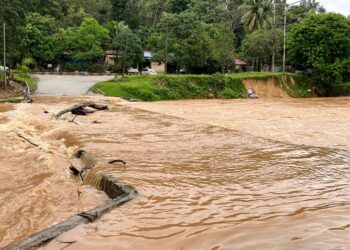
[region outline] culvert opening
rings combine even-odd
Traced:
[[[44,244],[79,225],[84,223],[93,222],[105,213],[130,201],[137,195],[137,190],[133,187],[124,183],[120,182],[111,176],[104,174],[100,174],[93,177],[91,184],[93,186],[100,190],[104,191],[111,199],[110,201],[93,209],[80,213],[50,227],[32,235],[18,242],[13,243],[4,248],[7,250],[19,250],[32,249],[40,246]]]

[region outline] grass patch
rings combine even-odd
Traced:
[[[108,96],[123,97],[131,98],[146,101],[172,100],[183,99],[195,99],[218,98],[226,99],[247,98],[246,90],[243,83],[243,79],[251,78],[258,79],[268,79],[272,77],[277,78],[277,82],[283,86],[292,97],[309,97],[310,93],[307,91],[308,87],[306,82],[301,85],[293,83],[290,76],[294,76],[293,74],[289,74],[265,72],[246,72],[227,75],[218,74],[212,75],[163,75],[141,76],[129,76],[121,78],[116,78],[109,81],[97,83],[93,88],[94,93],[103,93]]]
[[[291,75],[287,76],[279,76],[277,77],[277,81],[288,94],[290,96],[296,98],[305,98],[314,97],[315,95],[312,90],[313,82],[314,81],[310,78],[302,75]]]
[[[35,77],[32,77],[26,73],[20,72],[18,71],[14,73],[14,79],[17,80],[26,82],[29,87],[29,88],[31,92],[35,92],[37,89],[37,84],[39,79]]]
[[[15,104],[20,103],[24,100],[23,99],[15,98],[11,98],[7,99],[0,99],[0,104],[3,103],[13,103]]]

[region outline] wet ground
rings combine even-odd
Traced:
[[[36,93],[40,95],[67,95],[72,96],[85,95],[94,84],[101,81],[105,81],[109,80],[113,78],[112,76],[83,76],[61,75],[56,76],[52,75],[34,75],[39,78],[38,89]]]
[[[31,199],[17,198],[16,202],[25,209],[31,200],[45,192],[45,199],[50,200],[47,189],[57,190],[56,203],[42,202],[41,210],[28,210],[26,216],[27,220],[47,212],[44,207],[50,207],[52,214],[71,208],[79,210],[78,197],[73,195],[76,186],[66,170],[67,161],[76,148],[83,147],[99,159],[99,166],[90,173],[90,177],[102,172],[113,175],[119,180],[135,186],[140,194],[136,199],[104,216],[96,223],[81,226],[65,234],[42,249],[348,249],[350,228],[350,190],[349,185],[350,173],[349,140],[339,141],[335,135],[343,134],[348,139],[349,98],[290,101],[286,102],[271,100],[253,102],[249,100],[217,101],[187,101],[152,103],[122,103],[115,99],[100,97],[92,98],[102,103],[108,103],[112,109],[76,119],[77,125],[68,122],[74,116],[68,115],[58,122],[42,111],[47,110],[52,113],[83,100],[82,98],[59,98],[37,97],[37,102],[32,106],[25,104],[0,114],[12,121],[0,124],[2,141],[7,138],[7,152],[1,163],[5,170],[0,173],[0,178],[9,179],[9,174],[18,166],[25,167],[17,158],[15,167],[8,155],[22,153],[26,160],[27,175],[14,174],[19,182],[28,182],[29,176],[50,172],[52,177],[42,176],[32,186],[46,184],[39,192],[33,192]],[[25,223],[19,223],[7,216],[11,210],[1,208],[0,220],[8,217],[9,223],[0,223],[8,236],[2,238],[2,242],[16,236],[25,227]],[[16,128],[38,143],[45,142],[41,147],[46,150],[42,161],[43,150],[33,149],[7,132]],[[86,188],[87,205],[93,205],[91,200],[102,202],[105,197]],[[8,186],[9,198],[0,197],[2,205],[16,200],[15,185],[11,182]],[[117,157],[127,161],[127,167],[111,166],[105,163]],[[32,232],[55,220],[45,219],[26,231]],[[292,141],[277,132],[284,128],[291,135],[299,135]],[[71,193],[74,199],[66,199],[62,192]],[[315,130],[318,134],[318,140],[310,139]],[[66,244],[59,241],[75,241],[75,244]],[[20,147],[21,150],[11,152],[12,148]],[[11,222],[18,228],[10,227]],[[59,190],[62,183],[67,184]]]

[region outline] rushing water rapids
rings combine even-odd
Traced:
[[[11,152],[10,141],[6,143],[5,157],[1,156],[0,163],[6,167],[0,171],[1,189],[9,185],[7,198],[1,197],[1,238],[7,240],[22,236],[21,232],[27,225],[16,221],[8,203],[14,200],[23,206],[17,213],[36,223],[30,230],[35,231],[57,220],[43,219],[47,216],[61,217],[66,214],[60,211],[79,209],[78,198],[74,192],[76,188],[66,169],[69,165],[67,159],[77,147],[82,147],[96,156],[100,164],[87,177],[87,182],[100,173],[107,173],[122,181],[135,186],[140,194],[136,199],[104,216],[96,223],[81,226],[61,236],[59,240],[77,242],[68,246],[55,240],[44,249],[137,249],[347,249],[350,244],[350,176],[349,151],[338,148],[317,147],[288,144],[217,126],[218,120],[203,122],[199,121],[194,108],[193,117],[184,119],[144,110],[149,104],[136,104],[140,109],[115,102],[109,103],[112,109],[107,112],[98,112],[89,116],[77,119],[78,125],[62,121],[57,122],[42,111],[56,112],[62,108],[76,103],[79,99],[50,99],[42,96],[34,106],[25,105],[4,114],[10,121],[1,125],[1,142],[12,139],[9,126],[15,127],[40,144],[48,152],[44,155],[22,142],[21,151]],[[27,197],[18,193],[6,180],[13,170],[19,171],[15,181],[19,183],[29,175],[37,176],[31,185],[43,186],[40,190]],[[103,201],[105,197],[85,187],[87,205]],[[124,159],[129,164],[125,167],[107,165],[108,161],[117,158]],[[191,102],[176,102],[179,106],[162,113],[180,114],[182,104],[189,106]],[[55,177],[39,176],[48,165],[50,169],[47,174]],[[20,176],[19,166],[26,169],[24,174]],[[49,193],[55,194],[53,203]],[[15,156],[16,165],[12,165],[12,160]],[[210,111],[220,113],[220,108]],[[27,203],[33,204],[28,210]],[[231,106],[240,101],[232,101]],[[208,116],[214,115],[208,111]],[[14,122],[15,116],[19,121]]]

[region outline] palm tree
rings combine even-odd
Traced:
[[[245,0],[243,4],[239,7],[243,12],[242,22],[247,30],[250,32],[254,32],[253,31],[267,28],[272,23],[272,19],[273,9],[272,0]]]

